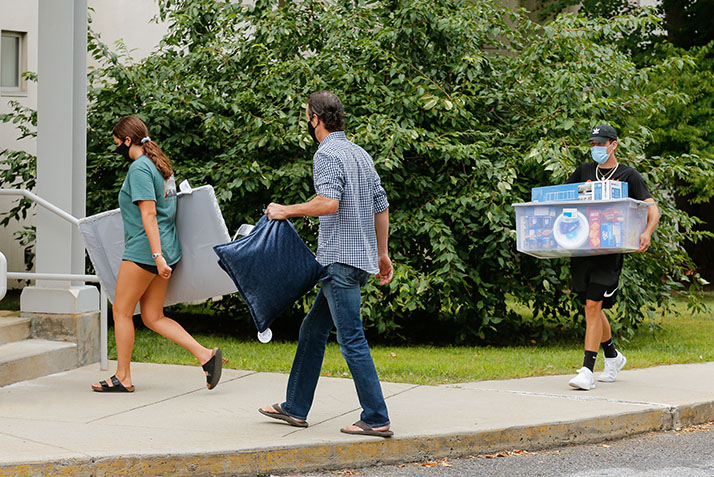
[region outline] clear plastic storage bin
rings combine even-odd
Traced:
[[[640,236],[646,227],[649,203],[628,198],[613,200],[587,200],[560,202],[535,202],[512,204],[516,211],[517,250],[539,258],[548,258],[597,255],[632,252],[639,248]]]

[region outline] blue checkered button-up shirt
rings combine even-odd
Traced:
[[[363,149],[346,138],[343,131],[329,133],[320,144],[313,158],[314,185],[316,194],[340,201],[337,213],[320,217],[317,259],[324,266],[334,263],[341,263],[358,268],[370,273],[377,273],[379,269],[374,214],[382,212],[389,207],[385,192],[370,155]]]

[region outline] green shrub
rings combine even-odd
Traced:
[[[578,324],[572,318],[579,307],[569,290],[569,268],[566,260],[537,260],[516,252],[513,203],[528,200],[530,187],[561,182],[578,163],[589,159],[583,141],[592,125],[607,120],[620,130],[622,159],[642,172],[664,213],[650,253],[627,257],[623,279],[623,297],[614,317],[615,327],[631,332],[657,304],[670,305],[672,293],[698,277],[685,274],[693,266],[682,245],[703,235],[691,231],[697,221],[674,207],[675,179],[711,178],[713,161],[691,155],[646,157],[643,150],[652,136],[635,118],[661,111],[685,97],[667,89],[649,90],[652,77],[677,73],[693,62],[690,58],[670,57],[641,69],[613,44],[625,34],[657,24],[653,16],[623,16],[603,20],[564,15],[543,26],[492,1],[423,0],[304,2],[257,1],[253,6],[214,0],[160,0],[161,18],[169,22],[169,32],[153,55],[135,63],[125,51],[113,52],[90,33],[90,51],[103,65],[90,75],[88,166],[88,213],[112,209],[127,166],[113,151],[110,128],[123,115],[136,114],[147,122],[151,135],[173,160],[179,177],[214,186],[229,228],[257,220],[268,202],[292,203],[307,200],[313,195],[311,161],[314,148],[306,132],[303,107],[309,92],[327,88],[341,97],[347,112],[347,135],[372,154],[391,202],[391,250],[396,276],[386,288],[368,284],[363,310],[366,327],[383,337],[464,342],[514,336],[548,338],[558,327]],[[220,314],[247,318],[247,309],[234,296],[214,305]],[[308,245],[315,247],[317,223],[309,218],[293,221]],[[527,322],[507,304],[506,295],[534,311]],[[298,316],[310,305],[308,296],[292,312]]]

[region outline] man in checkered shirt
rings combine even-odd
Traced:
[[[392,279],[393,269],[388,254],[389,204],[370,155],[345,137],[343,106],[338,97],[326,90],[311,94],[306,108],[309,135],[320,145],[312,160],[316,197],[306,203],[290,205],[270,204],[266,209],[269,219],[281,220],[291,217],[314,216],[320,219],[317,260],[328,269],[329,278],[323,281],[314,304],[301,325],[298,345],[288,383],[285,403],[262,407],[259,411],[264,415],[285,421],[294,426],[307,427],[307,416],[312,404],[330,331],[336,326],[339,346],[351,372],[362,408],[361,420],[340,430],[345,433],[391,437],[390,422],[379,380],[364,333],[360,316],[361,288],[374,273],[382,286]]]

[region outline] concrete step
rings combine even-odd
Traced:
[[[9,314],[4,316],[0,315],[0,345],[24,340],[30,337],[31,331],[31,318],[24,318],[14,315]]]
[[[72,369],[78,366],[78,359],[77,344],[69,342],[60,342],[38,339],[28,339],[21,341],[17,341],[0,345],[0,387],[13,383]]]

